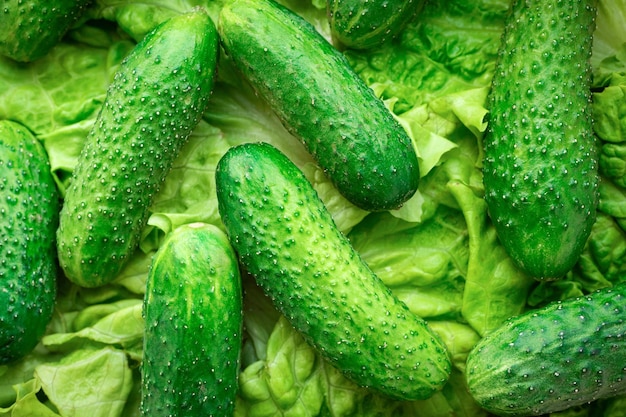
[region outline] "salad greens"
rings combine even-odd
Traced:
[[[114,283],[97,289],[78,288],[61,279],[55,315],[47,333],[35,351],[18,362],[0,366],[0,416],[138,416],[142,331],[141,302],[150,259],[168,233],[183,224],[201,220],[222,227],[217,208],[213,170],[229,146],[252,141],[268,141],[287,154],[304,172],[330,210],[339,228],[346,233],[371,268],[415,312],[425,318],[447,345],[455,368],[447,387],[427,401],[395,402],[353,385],[320,358],[287,323],[249,277],[244,277],[245,331],[236,416],[488,416],[473,402],[464,385],[464,358],[475,343],[509,317],[552,301],[583,294],[626,280],[626,46],[626,0],[600,0],[593,52],[595,129],[599,139],[601,183],[598,219],[579,262],[562,280],[537,283],[516,269],[499,244],[482,199],[481,149],[486,99],[508,4],[507,0],[431,0],[397,40],[373,51],[344,51],[351,65],[385,103],[410,134],[418,152],[422,178],[419,192],[400,210],[371,214],[350,204],[333,187],[297,140],[289,135],[268,108],[230,66],[228,58],[222,55],[213,96],[204,118],[179,157],[157,197],[137,252]],[[63,194],[86,135],[92,125],[119,63],[144,34],[162,20],[202,4],[214,19],[226,0],[95,0],[86,15],[50,54],[35,62],[23,65],[0,57],[0,118],[18,121],[31,129],[47,148],[58,187]],[[330,41],[330,34],[323,0],[281,2],[307,19]],[[622,416],[626,397],[600,401],[556,415]]]

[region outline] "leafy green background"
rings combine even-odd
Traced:
[[[508,3],[503,0],[431,0],[395,41],[373,51],[344,51],[354,69],[386,103],[414,141],[423,177],[419,192],[400,210],[372,214],[355,207],[339,195],[301,145],[281,124],[222,55],[211,104],[177,161],[155,201],[139,249],[113,284],[97,289],[82,289],[61,278],[55,315],[41,344],[25,359],[0,367],[0,416],[139,416],[143,320],[141,312],[145,281],[151,258],[166,235],[182,224],[201,221],[222,227],[217,210],[213,170],[229,146],[252,141],[268,141],[286,153],[306,174],[342,230],[371,268],[411,310],[424,317],[447,344],[454,366],[453,375],[443,391],[426,401],[396,402],[354,385],[328,364],[295,332],[248,276],[244,276],[245,330],[236,416],[486,416],[468,394],[464,381],[464,361],[473,344],[510,317],[555,300],[581,295],[624,280],[626,252],[626,0],[600,0],[593,59],[595,131],[599,139],[601,180],[598,218],[580,261],[561,281],[537,283],[516,269],[500,245],[482,200],[481,140],[484,129],[485,104]],[[45,144],[60,191],[65,189],[84,140],[105,98],[106,88],[122,59],[151,28],[169,17],[203,5],[215,21],[225,0],[157,0],[131,1],[96,0],[85,17],[49,55],[31,64],[19,64],[0,58],[0,118],[22,122]],[[323,1],[282,0],[284,4],[307,19],[331,42]],[[620,397],[557,413],[564,416],[623,416],[626,398]]]

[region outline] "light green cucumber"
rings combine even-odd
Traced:
[[[23,125],[3,119],[0,124],[0,307],[0,364],[11,362],[30,353],[42,337],[52,316],[56,295],[58,268],[55,245],[55,233],[58,222],[59,197],[50,168],[48,157],[42,145]]]
[[[596,400],[626,393],[626,319],[626,283],[611,288],[607,288],[585,296],[557,302],[512,318],[501,327],[481,340],[470,353],[467,360],[466,377],[470,392],[480,405],[494,414],[504,416],[520,416],[541,415],[563,410]]]
[[[155,255],[148,277],[144,305],[145,330],[142,366],[142,413],[146,416],[231,416],[238,387],[239,359],[242,341],[242,290],[237,258],[224,232],[213,225],[198,223],[181,226],[170,233]]]
[[[48,53],[61,39],[65,34],[78,20],[85,12],[90,0],[4,0],[1,5],[2,9],[0,13],[0,54],[21,62],[30,62],[42,57]]]
[[[219,211],[231,242],[244,268],[254,276],[257,282],[296,329],[332,364],[359,385],[368,387],[392,398],[412,400],[429,398],[448,381],[451,365],[445,346],[421,318],[412,313],[366,265],[347,239],[336,227],[330,214],[305,176],[285,155],[267,143],[250,143],[230,148],[218,163],[216,171],[216,185]]]
[[[331,33],[333,40],[340,47],[345,47],[355,49],[368,49],[378,46],[392,39],[401,32],[404,27],[419,13],[424,6],[425,0],[327,0],[327,8]]]
[[[272,0],[236,0],[225,5],[219,15],[218,30],[226,54],[259,94],[267,101],[285,127],[302,142],[342,195],[359,207],[372,211],[398,208],[417,191],[419,179],[418,160],[411,139],[384,104],[350,67],[345,57],[324,38],[304,19]]]
[[[212,90],[217,58],[218,42],[216,29],[209,16],[200,8],[192,12],[174,17],[160,25],[144,38],[121,64],[108,90],[105,101],[80,155],[65,196],[58,233],[58,252],[61,265],[66,275],[72,282],[85,287],[95,287],[103,285],[114,279],[136,247],[149,214],[149,208],[155,195],[181,149],[206,108]]]
[[[557,279],[567,273],[578,260],[595,220],[598,182],[597,150],[592,125],[590,82],[591,76],[590,58],[596,11],[594,0],[568,0],[553,2],[534,0],[515,0],[507,18],[488,103],[489,111],[487,132],[484,138],[484,187],[489,213],[504,247],[520,268],[537,279]]]

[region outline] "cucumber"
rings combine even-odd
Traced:
[[[340,47],[347,47],[353,49],[369,49],[380,45],[394,38],[423,8],[425,0],[327,0],[327,9],[332,39]]]
[[[191,12],[173,17],[156,28],[134,48],[121,64],[109,88],[102,108],[87,138],[74,170],[64,199],[57,236],[60,263],[66,275],[72,282],[85,287],[98,287],[114,279],[136,247],[147,219],[152,201],[180,150],[199,121],[210,98],[217,61],[218,42],[216,29],[210,17],[200,8]]]
[[[61,39],[65,34],[78,20],[85,12],[90,0],[31,0],[27,1],[21,0],[3,0],[2,5],[2,13],[0,13],[0,54],[21,62],[31,62],[46,55]]]
[[[385,105],[351,68],[344,56],[319,34],[313,26],[295,13],[271,0],[236,0],[222,7],[218,22],[218,30],[224,50],[243,76],[274,111],[288,131],[300,140],[342,195],[354,204],[366,210],[375,211],[398,208],[417,191],[419,179],[419,170],[417,156],[410,138]]]
[[[336,227],[330,214],[305,176],[283,153],[267,143],[249,143],[230,148],[219,161],[216,170],[216,186],[219,212],[230,240],[244,269],[255,277],[258,284],[273,301],[276,307],[320,354],[357,384],[368,387],[392,398],[411,400],[428,398],[444,386],[449,377],[451,365],[445,346],[421,318],[412,313],[366,265],[347,239]]]
[[[142,414],[146,416],[232,416],[238,385],[237,381],[242,338],[242,290],[237,258],[224,232],[211,224],[193,223],[181,226],[170,233],[154,257],[148,277],[144,303],[145,333],[142,365]]]
[[[626,393],[626,322],[624,318],[624,307],[626,303],[626,283],[610,288],[605,288],[589,295],[552,303],[508,320],[504,325],[482,339],[470,352],[467,360],[466,375],[469,390],[478,403],[487,410],[498,415],[513,416],[539,415],[562,410],[596,400]]]
[[[59,197],[46,152],[41,144],[23,125],[3,119],[0,124],[0,222],[2,229],[0,240],[0,353],[0,365],[19,359],[32,351],[43,335],[52,316],[56,295],[56,283],[58,272],[55,244],[55,233],[58,221]]]
[[[594,0],[570,0],[555,2],[532,0],[515,0],[508,15],[488,101],[488,126],[484,139],[484,163],[483,167],[485,196],[489,212],[503,246],[519,267],[537,279],[558,279],[571,269],[580,256],[595,219],[598,188],[598,168],[596,142],[592,127],[590,58],[596,11]]]

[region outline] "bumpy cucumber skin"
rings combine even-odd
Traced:
[[[423,320],[410,312],[366,265],[352,247],[347,239],[336,227],[329,213],[304,175],[285,155],[269,144],[251,143],[230,148],[219,162],[216,171],[216,184],[219,211],[231,242],[242,264],[296,329],[329,361],[357,384],[369,387],[393,398],[412,400],[429,398],[446,383],[450,372],[450,362],[445,347]]]
[[[2,4],[2,11],[0,15],[0,54],[21,62],[28,62],[33,61],[45,55],[59,42],[62,37],[84,13],[90,0],[4,0]]]
[[[498,415],[539,415],[566,409],[598,399],[626,393],[626,321],[624,317],[626,302],[626,283],[615,287],[601,290],[588,296],[564,300],[510,319],[506,324],[481,340],[468,355],[466,376],[470,392],[482,407]]]
[[[144,316],[146,324],[142,366],[142,414],[146,416],[164,415],[181,416],[232,416],[238,386],[237,381],[242,338],[242,290],[237,257],[224,232],[213,225],[194,223],[176,228],[166,239],[155,255],[148,278],[144,306]]]
[[[35,137],[24,127],[14,122],[3,120],[0,124],[0,222],[2,232],[0,236],[0,329],[0,365],[22,358],[33,349],[43,335],[52,316],[55,301],[58,266],[56,259],[55,233],[58,222],[59,198],[45,150]]]
[[[106,284],[115,278],[136,246],[148,216],[152,200],[170,169],[173,162],[206,108],[212,89],[219,45],[214,24],[204,11],[198,10],[171,18],[146,36],[122,63],[110,86],[102,109],[87,139],[76,166],[64,200],[57,237],[60,263],[66,275],[72,282],[85,287],[96,287]]]
[[[564,275],[576,262],[589,235],[596,213],[598,179],[597,153],[592,124],[590,83],[591,79],[590,56],[596,9],[592,0],[572,0],[552,2],[523,0],[514,2],[506,25],[488,104],[490,112],[487,131],[484,140],[484,176],[485,200],[501,241],[514,261],[529,274],[539,279],[557,279]]]
[[[271,0],[236,0],[224,6],[219,17],[218,27],[223,47],[230,58],[255,89],[269,104],[287,129],[302,142],[339,191],[350,201],[363,209],[374,211],[398,208],[416,192],[419,180],[419,170],[417,156],[411,140],[392,114],[350,67],[345,57],[318,33],[315,28],[299,16]]]
[[[367,49],[381,45],[396,36],[423,8],[425,0],[327,0],[327,9],[332,38],[339,46],[354,49]]]

